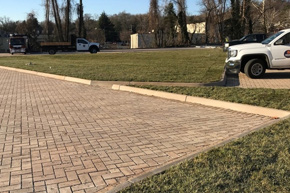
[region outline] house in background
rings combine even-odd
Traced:
[[[187,24],[187,31],[192,44],[198,45],[205,44],[205,31],[206,23],[204,22],[200,22],[202,23],[197,23]],[[180,31],[180,29],[178,26],[177,28],[177,33],[181,32]]]
[[[0,53],[5,53],[9,52],[9,34],[6,33],[0,30]]]

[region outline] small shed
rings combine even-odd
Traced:
[[[132,34],[131,37],[131,49],[144,48],[153,48],[155,46],[155,42],[154,35],[153,33],[135,33],[137,34]]]
[[[1,31],[0,32],[0,53],[5,53],[9,52],[9,35]]]

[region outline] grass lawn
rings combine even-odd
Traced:
[[[3,57],[0,58],[0,65],[37,71],[55,74],[102,81],[118,81],[171,82],[187,82],[206,83],[220,80],[224,67],[225,53],[223,53],[221,49],[193,49],[191,50],[167,51],[123,53],[109,53],[87,54],[73,54],[65,55],[61,54],[51,55],[19,55]],[[35,65],[24,65],[30,62]]]
[[[186,161],[160,174],[151,177],[129,187],[121,192],[220,192],[290,192],[290,145],[289,141],[290,137],[290,119],[281,122],[237,140],[226,145],[201,154],[192,160]],[[290,110],[290,91],[288,90],[230,88],[218,87],[189,88],[181,87],[150,87],[146,86],[146,88],[189,95],[229,101],[268,107],[287,110]]]

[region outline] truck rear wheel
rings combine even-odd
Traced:
[[[98,48],[96,47],[91,47],[90,49],[90,53],[93,54],[97,53],[98,52]]]
[[[47,52],[51,55],[53,55],[57,52],[53,49],[51,49]]]
[[[246,75],[251,78],[261,78],[265,73],[266,68],[265,66],[265,62],[263,60],[259,59],[251,59],[253,60],[249,60],[246,64],[244,70]]]

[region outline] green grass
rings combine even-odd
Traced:
[[[230,143],[226,145],[201,154],[192,160],[186,161],[165,171],[162,173],[148,178],[136,184],[132,185],[121,192],[158,192],[162,193],[169,192],[290,192],[290,145],[289,141],[290,137],[290,118]],[[190,88],[180,87],[166,87],[144,86],[142,87],[176,93],[222,100],[286,110],[290,110],[290,90],[256,89],[213,87]]]
[[[152,81],[157,82],[210,82],[220,80],[223,71],[225,55],[220,49],[195,49],[193,50],[167,51],[149,52],[119,53],[78,54],[73,54],[65,55],[61,54],[57,55],[31,55],[23,56],[19,55],[11,57],[1,57],[0,65],[31,70],[48,73],[102,81],[141,81],[148,82]],[[35,65],[24,65],[31,62]]]

